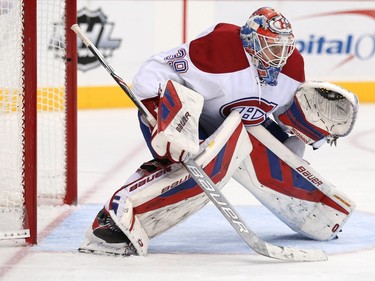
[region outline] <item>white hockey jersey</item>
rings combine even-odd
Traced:
[[[170,50],[164,51],[149,58],[140,68],[133,80],[133,92],[141,100],[157,97],[160,85],[164,85],[168,79],[182,84],[194,90],[203,96],[205,101],[200,121],[201,126],[210,134],[218,127],[229,114],[231,110],[238,110],[241,114],[244,125],[249,126],[259,125],[271,114],[279,115],[291,105],[296,89],[305,79],[303,58],[297,50],[289,58],[278,77],[277,87],[259,83],[257,69],[252,65],[250,56],[244,49],[239,35],[240,27],[230,24],[220,23],[201,34],[197,39]]]

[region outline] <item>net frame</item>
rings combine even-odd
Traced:
[[[37,67],[38,63],[38,36],[35,30],[38,25],[38,2],[42,2],[42,0],[24,0],[22,4],[22,39],[23,51],[22,60],[23,70],[22,97],[23,103],[22,112],[23,148],[22,179],[24,204],[23,225],[24,230],[19,233],[9,233],[9,238],[22,238],[27,237],[26,242],[30,244],[37,244],[37,234],[38,174],[38,105],[38,71]],[[77,81],[77,43],[75,34],[70,30],[70,26],[76,22],[76,0],[65,0],[64,12],[65,16],[65,102],[65,112],[66,116],[65,131],[65,150],[66,160],[65,173],[66,189],[62,201],[66,204],[75,204],[77,201],[77,105],[76,101]]]

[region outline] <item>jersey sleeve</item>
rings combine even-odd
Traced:
[[[172,80],[197,91],[206,98],[210,98],[207,93],[218,92],[212,89],[212,85],[216,85],[218,81],[210,81],[216,79],[212,74],[225,75],[245,69],[249,66],[239,35],[239,27],[231,24],[218,24],[207,29],[198,35],[198,37],[190,42],[169,50],[164,51],[151,57],[145,61],[136,74],[133,80],[133,90],[135,95],[142,100],[157,96],[160,86],[164,85],[168,80]]]
[[[157,96],[160,88],[169,80],[172,80],[177,82],[183,84],[183,80],[175,70],[172,65],[168,63],[168,60],[164,59],[171,55],[178,53],[179,48],[175,48],[167,51],[162,52],[151,57],[145,61],[137,72],[133,80],[132,89],[135,95],[141,100],[146,99],[152,98]]]

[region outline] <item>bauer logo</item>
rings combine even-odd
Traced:
[[[305,22],[309,25],[304,27],[304,31],[299,40],[296,40],[296,46],[303,56],[322,56],[332,58],[338,58],[335,68],[338,68],[352,61],[364,62],[373,60],[375,56],[375,35],[374,30],[375,14],[375,10],[348,10],[344,11],[335,11],[308,15],[295,19],[295,21]],[[307,29],[311,31],[306,33]],[[324,24],[324,28],[319,28],[319,26],[323,27]]]
[[[86,8],[82,8],[82,9],[78,11],[77,17],[78,23],[80,27],[86,34],[99,50],[105,58],[111,57],[114,51],[120,47],[121,39],[114,39],[110,37],[114,28],[114,23],[108,22],[107,17],[100,8],[94,11],[91,11]],[[78,69],[82,71],[86,71],[97,67],[101,64],[94,56],[86,46],[78,39]]]

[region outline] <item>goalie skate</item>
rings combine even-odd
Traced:
[[[135,249],[126,236],[115,224],[108,213],[103,208],[98,214],[92,226],[88,230],[84,241],[78,251],[84,253],[91,253],[101,255],[119,255],[124,256],[137,255],[136,249]]]

